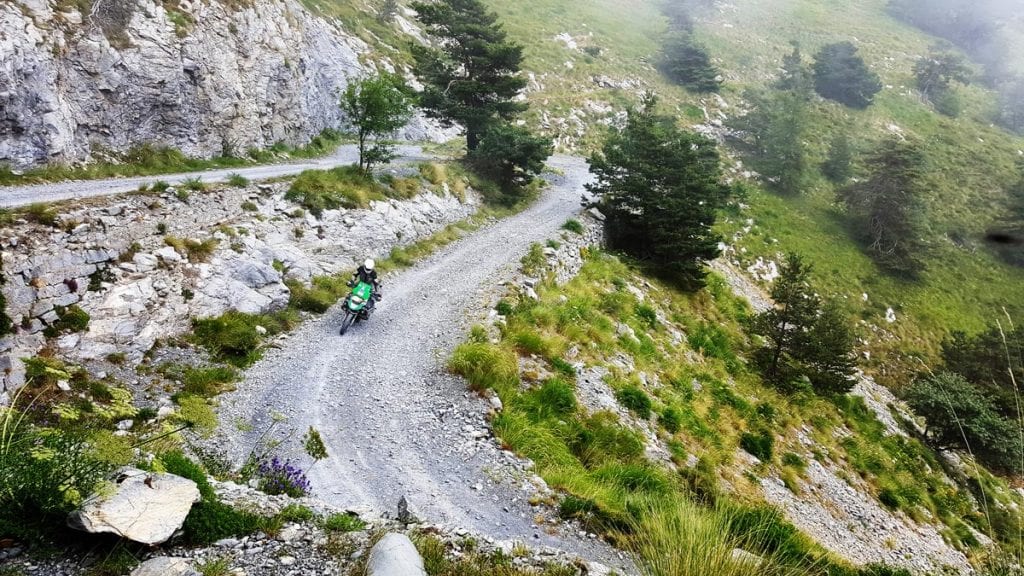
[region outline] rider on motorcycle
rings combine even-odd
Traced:
[[[370,284],[373,289],[373,297],[368,304],[368,308],[373,309],[375,301],[381,300],[381,295],[380,286],[375,268],[375,263],[373,259],[368,258],[357,269],[352,278],[348,283],[350,287],[359,282],[364,282]]]

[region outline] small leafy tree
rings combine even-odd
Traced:
[[[857,48],[848,41],[825,45],[816,55],[813,67],[815,89],[822,97],[836,101],[853,108],[865,109],[873,102],[874,95],[883,88],[878,75],[871,71],[857,53]]]
[[[394,147],[382,138],[392,134],[406,124],[412,115],[412,104],[405,85],[401,78],[396,75],[384,73],[351,83],[346,87],[341,99],[341,107],[356,130],[358,138],[359,156],[359,167],[366,174],[371,173],[373,165],[390,161],[394,158]]]
[[[923,178],[926,162],[925,154],[916,143],[893,138],[884,142],[868,158],[866,163],[873,171],[866,180],[849,186],[839,191],[839,197],[845,204],[858,227],[867,252],[881,267],[892,273],[912,278],[925,268],[921,257],[926,249],[922,237],[925,231]]]
[[[533,135],[528,129],[505,123],[490,126],[479,146],[471,155],[471,160],[484,172],[497,178],[506,192],[514,192],[527,186],[535,176],[543,171],[545,162],[553,152],[553,146],[550,139]]]
[[[659,65],[660,70],[673,82],[695,92],[717,92],[721,85],[721,76],[717,68],[712,64],[706,49],[697,42],[690,33],[683,31],[671,32],[665,42]]]
[[[699,135],[681,130],[676,126],[674,118],[657,115],[657,98],[652,94],[646,94],[640,108],[629,111],[625,128],[612,130],[601,151],[588,159],[595,181],[586,188],[598,197],[596,204],[606,216],[605,223],[609,244],[649,263],[654,268],[688,289],[696,289],[704,284],[703,262],[717,257],[719,237],[712,230],[717,210],[725,200],[727,189],[720,182],[720,159],[714,143]]]
[[[843,130],[834,136],[830,144],[826,159],[822,165],[822,173],[832,182],[836,184],[845,184],[853,173],[853,148],[847,133]]]
[[[1014,419],[1018,418],[1015,381],[1018,386],[1024,384],[1024,330],[1005,328],[996,326],[975,335],[968,335],[959,331],[953,332],[942,344],[942,357],[946,370],[961,375],[996,401],[996,407],[1004,417]]]
[[[1019,453],[1021,448],[1018,432],[1014,424],[999,414],[992,400],[958,374],[947,372],[937,374],[916,380],[907,390],[905,395],[908,405],[926,421],[925,435],[931,444],[941,450],[958,449],[969,449],[984,463],[1005,471],[1020,471]]]
[[[438,38],[439,47],[414,45],[412,49],[415,60],[415,73],[425,86],[420,102],[429,117],[438,119],[446,125],[460,124],[465,128],[468,152],[475,151],[488,128],[499,120],[509,120],[528,107],[515,99],[527,82],[519,74],[523,55],[521,46],[508,41],[507,36],[497,21],[497,15],[487,10],[482,0],[442,0],[436,3],[415,2],[411,5],[429,33]]]

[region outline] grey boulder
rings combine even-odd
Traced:
[[[422,558],[409,538],[403,534],[389,533],[382,538],[370,551],[366,571],[367,576],[426,576]]]
[[[115,477],[116,488],[111,494],[101,493],[90,497],[83,506],[68,517],[68,526],[91,533],[111,533],[136,542],[153,545],[167,541],[183,524],[193,504],[199,501],[200,494],[195,482],[172,474],[152,473],[132,468],[124,468]]]
[[[163,557],[159,557],[148,560],[137,567],[130,573],[130,576],[198,576],[188,559],[183,558]]]

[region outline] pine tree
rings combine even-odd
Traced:
[[[1007,198],[1004,216],[997,221],[987,235],[988,240],[994,244],[994,249],[1006,262],[1019,266],[1024,266],[1024,160],[1019,160],[1017,164],[1018,175],[1014,182],[1007,190]]]
[[[816,55],[813,67],[815,89],[822,97],[836,101],[853,108],[866,109],[873,101],[873,97],[881,90],[882,85],[878,75],[868,69],[862,58],[857,55],[857,48],[848,41],[824,46]]]
[[[596,204],[606,216],[606,231],[609,244],[649,263],[654,270],[677,282],[686,290],[702,287],[705,274],[703,263],[718,256],[719,238],[712,230],[717,210],[725,200],[727,189],[721,184],[720,160],[714,143],[699,135],[680,130],[672,118],[656,114],[657,99],[650,93],[644,97],[641,109],[630,110],[625,128],[612,130],[600,152],[588,159],[595,182],[586,187],[598,197]]]
[[[873,172],[867,180],[849,186],[839,191],[839,197],[846,205],[852,217],[858,224],[867,253],[883,268],[895,274],[913,278],[924,269],[922,257],[926,247],[922,238],[925,232],[923,179],[926,159],[920,147],[912,142],[894,138],[884,141],[865,161]]]
[[[488,128],[503,119],[508,120],[527,108],[527,104],[514,100],[527,83],[519,74],[523,57],[522,46],[509,42],[494,13],[487,10],[482,0],[442,0],[436,3],[416,2],[411,5],[428,32],[439,39],[439,49],[414,44],[415,73],[425,85],[420,104],[429,116],[440,120],[447,125],[460,124],[465,128],[468,151],[474,151]]]
[[[953,82],[968,84],[971,78],[971,71],[961,56],[950,52],[937,52],[933,50],[918,60],[913,68],[918,88],[926,99],[931,100],[950,89]]]
[[[848,135],[844,130],[835,135],[831,142],[826,159],[822,165],[822,172],[830,181],[836,184],[845,184],[849,179],[853,171],[853,149]]]
[[[789,253],[780,269],[780,276],[776,279],[771,291],[775,307],[760,314],[754,319],[753,332],[766,338],[767,344],[754,355],[766,380],[778,386],[788,387],[803,371],[798,358],[799,351],[809,349],[809,328],[814,325],[820,306],[820,299],[810,290],[809,279],[811,268],[797,253]]]
[[[476,151],[471,155],[471,159],[484,173],[492,175],[504,188],[508,200],[513,201],[518,200],[521,192],[532,180],[534,176],[542,172],[546,161],[553,152],[552,141],[547,138],[535,136],[526,128],[504,123],[489,127]]]
[[[806,374],[817,392],[824,394],[842,394],[850,391],[854,383],[852,377],[856,370],[856,365],[853,354],[854,336],[847,318],[834,302],[829,302],[822,308],[808,331],[807,338],[802,348],[796,351],[795,355],[802,363]]]
[[[809,98],[813,90],[813,83],[812,72],[809,66],[804,62],[799,42],[793,40],[790,45],[794,48],[791,53],[783,57],[782,74],[775,84],[775,89],[793,91]]]
[[[377,19],[383,23],[389,23],[393,21],[398,12],[400,7],[397,0],[384,0],[381,6]]]
[[[754,167],[769,180],[770,187],[778,193],[786,195],[799,195],[806,187],[809,179],[810,163],[805,151],[804,142],[809,126],[810,107],[806,98],[795,90],[747,93],[746,98],[754,109],[747,115],[733,118],[729,125],[746,135],[747,151]]]
[[[683,31],[678,31],[673,33],[666,39],[659,65],[660,70],[673,82],[695,92],[717,92],[721,86],[720,71],[713,65],[705,48],[695,41],[690,33]]]

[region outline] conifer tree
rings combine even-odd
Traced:
[[[712,230],[717,210],[725,200],[728,189],[721,184],[720,159],[713,142],[696,134],[680,130],[672,118],[656,114],[657,99],[650,93],[644,97],[641,108],[630,111],[624,128],[613,130],[600,152],[588,159],[595,182],[586,188],[598,197],[596,204],[606,216],[606,231],[609,244],[647,262],[656,271],[670,278],[687,290],[702,287],[705,274],[703,263],[718,256],[719,237]]]
[[[926,228],[924,220],[924,197],[926,192],[923,182],[926,160],[923,151],[916,143],[894,137],[882,143],[865,161],[872,171],[867,179],[840,190],[839,195],[856,223],[866,250],[879,266],[894,274],[913,278],[925,268],[922,259],[926,246],[922,238]]]
[[[857,53],[857,48],[848,41],[824,46],[816,55],[813,67],[815,89],[822,97],[836,101],[853,108],[866,109],[873,101],[874,95],[881,91],[882,85],[878,75],[871,71]]]
[[[412,6],[429,33],[439,40],[438,48],[413,45],[416,75],[425,85],[420,104],[429,116],[447,125],[458,123],[464,127],[469,151],[474,151],[489,127],[503,120],[508,120],[527,108],[527,104],[514,100],[527,83],[519,74],[523,55],[523,47],[508,41],[495,13],[488,11],[481,0],[442,0],[436,3],[414,2]]]

